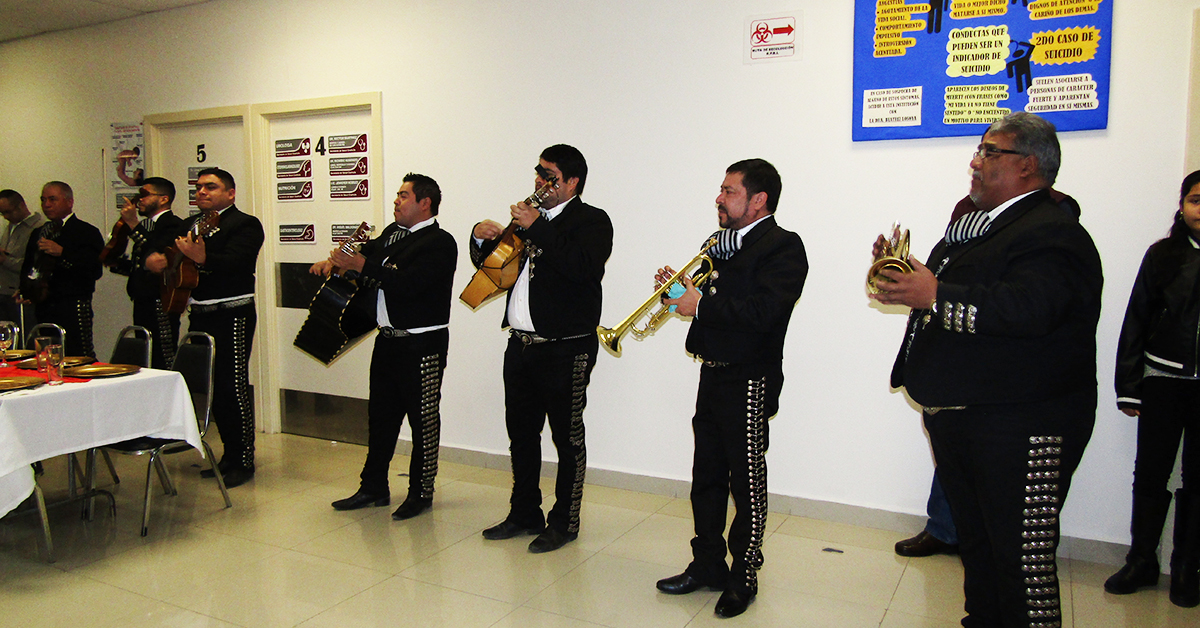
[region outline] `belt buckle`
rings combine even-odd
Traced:
[[[533,335],[523,332],[518,332],[519,337],[525,346],[529,346],[535,343],[535,339]]]

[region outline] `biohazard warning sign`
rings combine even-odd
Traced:
[[[744,62],[749,63],[778,60],[795,60],[799,57],[800,27],[800,17],[798,12],[794,15],[783,15],[763,16],[747,18],[745,29],[745,39]]]

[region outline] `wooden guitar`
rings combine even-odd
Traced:
[[[524,247],[524,242],[516,233],[518,226],[514,219],[499,237],[497,245],[481,263],[471,281],[460,296],[461,300],[473,309],[477,309],[481,304],[505,292],[515,284],[520,272],[520,262]],[[552,175],[545,175],[546,183],[523,202],[537,209],[558,185],[558,179]]]
[[[109,240],[99,254],[99,259],[102,264],[106,266],[112,266],[125,251],[127,247],[129,235],[132,233],[132,229],[128,225],[122,218],[118,218],[117,222],[112,228]]]
[[[191,291],[199,284],[199,273],[195,262],[182,253],[176,246],[172,245],[165,252],[168,263],[162,274],[161,297],[164,310],[170,313],[182,313],[186,310]],[[188,228],[187,234],[194,239],[201,239],[209,237],[219,231],[219,212],[213,211],[203,215]]]
[[[356,341],[377,326],[375,290],[360,291],[354,271],[347,272],[335,267],[310,303],[308,317],[296,336],[293,345],[327,365],[347,349]],[[352,255],[368,240],[373,228],[364,221],[351,236],[339,247],[344,254]]]

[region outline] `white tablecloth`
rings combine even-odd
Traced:
[[[204,455],[193,407],[183,376],[173,371],[142,369],[139,373],[113,378],[98,378],[87,382],[69,383],[54,387],[43,385],[35,389],[0,394],[0,517],[14,509],[32,493],[34,488],[33,462],[147,435],[155,437],[185,440]]]

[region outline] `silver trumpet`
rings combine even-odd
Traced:
[[[707,264],[707,270],[692,278],[693,284],[698,287],[708,280],[713,268],[712,261],[706,252],[718,242],[715,237],[708,240],[697,255],[688,262],[667,281],[661,286],[640,306],[614,328],[597,327],[597,334],[601,343],[612,353],[619,357],[621,353],[620,340],[627,332],[631,332],[639,340],[653,334],[671,312],[670,308],[661,302],[679,279]],[[653,312],[643,327],[639,329],[633,325],[650,311],[656,304],[660,305],[659,309]]]
[[[909,242],[910,238],[908,229],[901,232],[899,224],[893,224],[890,237],[886,241],[882,251],[875,258],[867,274],[866,285],[868,291],[874,295],[882,292],[878,282],[889,282],[887,278],[880,275],[881,270],[889,269],[911,274],[913,269],[907,260],[909,256]]]

